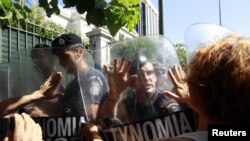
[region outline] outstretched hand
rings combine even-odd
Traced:
[[[54,93],[62,78],[62,74],[61,72],[57,72],[55,75],[51,75],[40,87],[38,91],[39,91],[39,94],[41,94],[43,98],[47,99],[51,99],[56,97],[61,96],[64,94],[62,93]]]
[[[165,91],[164,94],[165,95],[175,99],[176,100],[183,103],[188,103],[189,101],[189,91],[188,86],[186,80],[186,75],[182,68],[180,66],[174,65],[174,67],[173,68],[168,70],[168,74],[173,84],[175,93],[169,91]]]
[[[131,66],[132,62],[130,61],[126,62],[125,58],[122,58],[120,63],[119,64],[117,59],[114,59],[114,66],[113,70],[111,70],[106,66],[108,65],[104,65],[104,71],[106,72],[110,89],[110,92],[108,97],[113,100],[119,100],[121,94],[132,82],[136,81],[137,77],[138,76],[128,76],[128,72]]]

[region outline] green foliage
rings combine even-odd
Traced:
[[[175,45],[176,47],[177,55],[178,55],[180,62],[181,66],[184,67],[187,65],[187,61],[186,52],[184,44],[177,44]]]
[[[139,4],[140,0],[111,0],[110,4],[104,0],[63,0],[64,8],[68,8],[75,7],[79,14],[84,14],[86,11],[86,19],[88,24],[92,24],[98,27],[103,26],[107,26],[112,36],[116,34],[121,27],[126,26],[129,31],[133,30],[139,19],[140,12],[139,8]],[[0,0],[0,18],[1,22],[0,24],[5,25],[11,25],[13,26],[19,24],[16,22],[23,23],[27,18],[30,19],[28,15],[31,11],[31,9],[24,5],[25,0],[17,0],[13,2],[12,0]],[[58,6],[58,0],[39,0],[39,6],[43,8],[46,12],[46,14],[49,18],[53,14],[60,14],[60,10]],[[37,20],[32,21],[39,24]]]
[[[68,8],[75,7],[79,14],[83,14],[87,11],[86,18],[88,24],[93,24],[97,27],[103,26],[107,26],[112,36],[113,35],[114,36],[118,31],[121,27],[126,26],[129,30],[129,31],[133,30],[135,26],[138,22],[140,12],[139,8],[139,4],[140,0],[113,0],[109,3],[108,3],[103,0],[63,0],[64,6],[64,8]],[[60,13],[58,6],[58,0],[51,0],[51,2],[48,2],[48,0],[39,0],[39,6],[43,7],[45,10],[48,16],[50,17],[53,13],[58,14]]]
[[[126,26],[129,30],[129,31],[133,30],[136,24],[138,23],[140,12],[138,8],[139,4],[139,0],[112,0],[109,7],[108,7],[106,11],[107,21],[108,21],[107,24],[108,28],[110,31],[111,35],[115,35],[121,27]]]
[[[110,4],[104,0],[63,0],[64,8],[68,8],[75,7],[79,14],[82,14],[86,12],[86,19],[88,24],[93,24],[97,27],[103,26],[107,26],[112,36],[114,36],[118,31],[121,27],[126,26],[129,30],[129,31],[133,30],[138,21],[140,12],[139,9],[139,4],[140,0],[111,0]],[[46,24],[41,27],[26,23],[26,20],[32,23],[37,24],[42,24],[44,21],[44,12],[38,7],[29,7],[25,6],[25,0],[0,0],[0,25],[8,25],[39,34],[40,35],[50,38],[57,36],[51,32],[56,30],[58,33],[63,32],[61,28],[57,25]],[[49,0],[39,0],[39,6],[45,10],[47,16],[49,17],[53,14],[60,14],[60,10],[58,7],[58,0],[51,0],[49,3]],[[43,27],[49,27],[52,31],[49,31],[48,31]]]
[[[39,25],[43,22],[45,21],[45,13],[44,9],[38,6],[33,6],[32,8],[31,6],[31,11],[32,12],[28,13],[26,21],[27,19],[28,21],[36,24]]]
[[[138,38],[140,39],[132,40],[128,40],[125,42],[119,42],[112,45],[111,50],[111,56],[112,54],[114,58],[126,57],[124,58],[129,59],[137,59],[138,57],[138,55],[143,55],[150,59],[157,57],[158,56],[155,56],[157,50],[155,49],[156,45],[156,43],[151,40],[147,38]]]
[[[7,25],[18,24],[18,22],[16,21],[23,22],[24,22],[26,18],[28,13],[32,11],[29,8],[23,4],[24,2],[24,0],[20,0],[17,2],[13,2],[10,0],[1,0],[0,3],[0,20],[1,20],[0,24],[3,25]]]
[[[46,14],[43,8],[36,6],[29,8],[25,6],[24,5],[25,0],[20,0],[16,2],[15,3],[9,0],[4,0],[0,1],[0,24],[2,25],[15,27],[19,29],[25,30],[29,32],[38,34],[39,35],[47,38],[52,39],[58,35],[59,33],[63,33],[66,32],[64,28],[50,21],[46,22],[45,21],[45,16]]]
[[[58,14],[60,14],[60,10],[58,6],[58,0],[51,0],[49,3],[48,0],[39,0],[39,6],[45,9],[47,16],[50,17],[53,13]]]
[[[67,32],[63,27],[51,21],[47,21],[42,24],[43,29],[40,31],[39,35],[43,36],[50,39],[53,39],[59,35],[59,34]]]

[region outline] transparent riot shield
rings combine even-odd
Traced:
[[[12,53],[11,61],[9,63],[1,64],[1,74],[0,72],[1,78],[1,83],[0,87],[1,91],[0,92],[1,100],[2,100],[14,97],[20,96],[26,93],[27,94],[32,91],[33,91],[38,88],[38,83],[41,83],[40,74],[35,72],[32,66],[29,70],[28,67],[32,65],[27,62],[26,63],[27,56],[27,51],[23,50],[18,51],[14,50],[10,53]],[[33,76],[37,76],[37,78],[32,80]],[[20,54],[21,55],[23,56],[21,58]]]
[[[18,106],[12,110],[1,109],[5,118],[1,118],[0,122],[1,128],[0,134],[1,140],[5,135],[5,134],[8,129],[13,130],[13,121],[12,114],[17,112],[21,113],[24,112],[30,115],[41,126],[44,140],[82,140],[81,129],[81,123],[87,119],[85,111],[79,111],[83,109],[84,105],[82,101],[78,80],[77,73],[78,64],[82,57],[75,57],[77,56],[72,48],[72,53],[74,60],[70,60],[71,58],[64,57],[63,53],[59,54],[55,54],[53,48],[49,47],[50,48],[35,48],[24,50],[12,51],[11,61],[7,64],[1,64],[1,75],[3,75],[0,87],[1,93],[1,100],[6,101],[11,100],[8,105],[16,104],[16,102],[21,102],[20,107]],[[57,72],[62,72],[62,78],[59,83],[55,83],[55,76],[59,76]]]
[[[228,35],[236,32],[226,27],[220,26],[215,24],[203,23],[197,23],[190,25],[187,29],[185,33],[185,42],[187,58],[188,63],[191,59],[193,52],[195,52],[196,49],[205,45],[209,43],[212,43],[219,40]]]
[[[101,70],[99,70],[95,68],[93,59],[92,54],[91,54],[86,51],[84,51],[82,56],[79,62],[78,67],[77,75],[80,88],[81,95],[81,99],[80,99],[83,104],[83,110],[85,113],[87,117],[87,121],[90,122],[95,122],[98,114],[99,105],[101,101],[101,100],[108,92],[108,86],[106,78]]]
[[[33,65],[33,64],[29,55],[29,51],[28,50],[20,49],[19,51],[15,50],[12,51],[12,56],[8,65],[8,91],[8,98],[16,97],[31,93],[33,91],[37,90],[37,89],[40,85],[42,82],[42,80],[40,72],[37,71]]]
[[[100,117],[102,120],[103,129],[101,130],[106,141],[107,140],[153,140],[158,138],[175,136],[186,132],[190,132],[194,130],[193,121],[193,114],[183,112],[183,106],[172,98],[168,97],[163,94],[164,91],[173,91],[173,86],[168,76],[167,71],[175,65],[179,65],[179,60],[174,46],[166,37],[154,35],[156,36],[148,36],[140,37],[112,44],[100,50],[96,50],[94,53],[94,60],[98,60],[101,56],[101,64],[106,64],[105,71],[109,84],[109,93],[104,100],[102,105]],[[183,124],[182,116],[185,117],[185,132],[180,125],[182,121]],[[106,54],[98,55],[102,52],[106,52]],[[169,128],[173,129],[170,132]]]

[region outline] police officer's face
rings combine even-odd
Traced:
[[[137,87],[146,93],[153,94],[151,93],[155,93],[156,89],[156,82],[157,80],[153,65],[154,64],[152,64],[148,62],[146,64],[139,69],[139,77]]]
[[[38,49],[34,51],[31,57],[32,57],[32,60],[35,65],[43,72],[50,71],[53,69],[54,63],[54,56],[48,51],[50,50],[42,49]]]
[[[80,58],[78,54],[77,49],[73,49],[63,48],[62,49],[58,49],[57,53],[55,54],[57,55],[59,59],[59,64],[67,71],[65,72],[72,73],[76,73],[78,64],[79,62],[79,58]]]

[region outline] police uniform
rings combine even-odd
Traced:
[[[84,71],[84,75],[83,72],[77,72],[79,73],[74,75],[77,77],[73,79],[66,87],[64,92],[64,96],[62,99],[62,111],[63,115],[68,116],[74,116],[87,115],[88,113],[86,112],[84,107],[88,104],[99,104],[100,101],[102,97],[107,94],[108,88],[107,80],[106,79],[102,72],[90,66],[88,66]],[[53,40],[52,45],[52,52],[57,55],[57,49],[64,48],[72,48],[83,47],[82,41],[80,37],[78,35],[71,33],[67,33],[69,34],[63,34]]]

